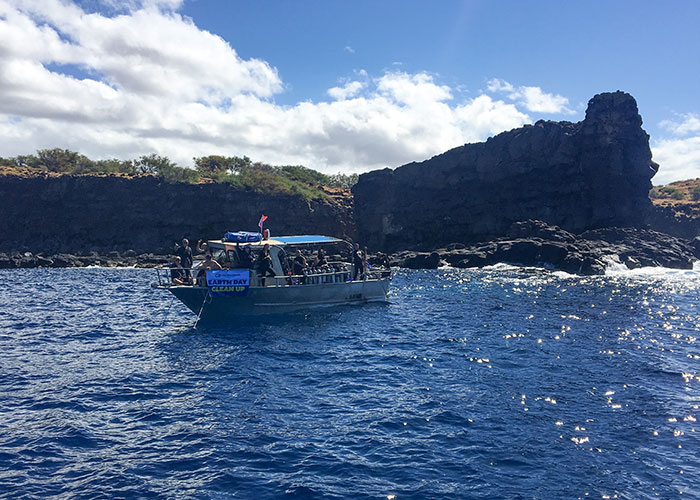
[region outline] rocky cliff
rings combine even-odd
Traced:
[[[354,233],[351,201],[348,196],[330,196],[325,201],[308,201],[300,197],[264,195],[234,188],[226,184],[207,184],[165,183],[150,175],[130,178],[116,176],[34,176],[0,175],[0,251],[41,252],[45,254],[66,253],[86,254],[93,252],[104,254],[114,251],[156,252],[169,253],[175,241],[185,236],[195,240],[199,238],[220,238],[226,230],[255,230],[261,214],[269,215],[266,225],[275,234],[328,234],[346,238]]]
[[[394,170],[386,169],[361,175],[353,191],[358,238],[371,248],[391,251],[408,248],[433,249],[449,243],[484,241],[505,235],[512,223],[529,219],[538,219],[575,233],[598,228],[615,226],[636,227],[643,226],[652,205],[648,197],[652,178],[658,167],[651,159],[648,134],[641,128],[642,122],[634,97],[620,91],[596,95],[589,101],[585,119],[577,123],[542,121],[498,135],[482,143],[464,145],[422,162],[408,164]]]

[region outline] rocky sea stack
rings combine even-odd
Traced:
[[[535,218],[573,233],[606,227],[643,227],[652,208],[648,195],[657,166],[652,160],[648,134],[644,131],[635,99],[630,94],[619,92],[597,94],[589,101],[585,119],[579,123],[542,121],[500,134],[482,143],[464,145],[425,161],[363,174],[353,189],[355,216],[358,238],[372,249],[391,251],[410,249],[432,250],[454,242],[468,243],[487,241],[506,236],[513,223]]]

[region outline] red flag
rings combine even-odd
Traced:
[[[258,225],[259,225],[261,232],[262,232],[263,223],[268,217],[269,216],[262,215],[261,217]]]

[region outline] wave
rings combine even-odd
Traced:
[[[687,276],[700,277],[700,261],[694,261],[692,269],[681,269],[658,266],[651,266],[632,269],[628,268],[628,266],[621,262],[617,254],[605,256],[601,259],[606,263],[605,276],[617,276],[621,275],[632,276],[646,276],[669,277]]]

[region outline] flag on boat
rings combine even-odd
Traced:
[[[262,233],[262,229],[264,221],[267,220],[268,216],[262,214],[258,224],[260,228],[260,229]]]

